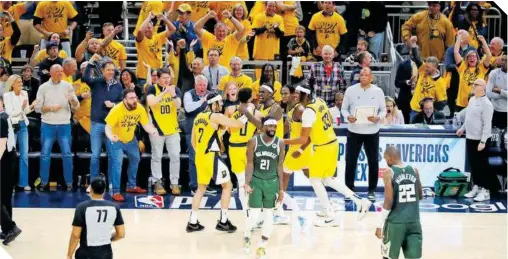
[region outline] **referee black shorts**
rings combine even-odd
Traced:
[[[75,256],[76,259],[112,259],[113,257],[112,249],[111,245],[104,245],[106,246],[94,247],[81,247],[77,249]]]

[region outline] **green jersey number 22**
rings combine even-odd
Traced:
[[[402,184],[404,185],[399,185],[399,202],[402,203],[410,202],[414,202],[416,201],[415,194],[415,185],[413,184]]]

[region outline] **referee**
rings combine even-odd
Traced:
[[[67,258],[71,259],[79,242],[80,246],[75,255],[75,259],[112,259],[113,257],[111,242],[124,238],[125,234],[124,222],[119,208],[114,203],[104,200],[104,194],[106,186],[105,180],[101,177],[97,177],[92,180],[90,194],[91,200],[85,201],[79,204],[76,209],[74,219],[72,223],[73,227],[70,239]],[[116,233],[112,235],[113,225]]]
[[[385,97],[382,89],[372,84],[372,71],[368,68],[363,68],[360,73],[360,83],[352,86],[346,90],[341,111],[342,115],[348,120],[348,130],[346,148],[346,162],[345,181],[348,188],[354,191],[354,184],[356,176],[358,158],[363,144],[367,158],[369,170],[368,181],[369,185],[368,190],[368,200],[375,200],[375,190],[377,186],[379,165],[378,158],[380,119],[386,117],[386,112]],[[368,117],[368,123],[361,123],[357,122],[358,118],[355,117],[355,109],[362,106],[370,106],[375,108],[375,115]]]

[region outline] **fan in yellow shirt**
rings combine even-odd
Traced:
[[[137,33],[135,41],[136,48],[138,56],[138,61],[136,71],[136,75],[138,79],[146,80],[147,71],[144,65],[146,63],[153,69],[159,69],[163,67],[162,54],[162,48],[168,39],[176,30],[173,24],[162,14],[157,15],[157,19],[165,23],[167,27],[165,31],[154,35],[153,30],[153,25],[151,21],[153,18],[150,13],[144,21]]]
[[[101,48],[103,55],[108,57],[112,60],[116,67],[119,67],[121,71],[126,68],[126,64],[127,56],[125,46],[117,41],[113,39],[116,35],[122,31],[123,27],[119,26],[114,27],[113,23],[105,23],[103,26],[103,35],[106,37],[103,39],[98,39],[101,44]]]
[[[161,14],[165,11],[169,10],[170,6],[171,5],[165,4],[163,4],[162,1],[144,1],[142,4],[134,32],[134,36],[137,36],[137,32],[138,32],[140,27],[143,23],[150,13],[155,17]],[[152,29],[154,34],[156,34],[160,25],[161,20],[158,20]],[[164,3],[168,3],[170,2],[166,2]]]
[[[458,94],[456,102],[458,110],[464,109],[468,104],[470,95],[473,89],[474,82],[478,79],[484,79],[488,72],[492,55],[488,46],[483,36],[479,36],[478,39],[481,43],[486,57],[481,62],[477,52],[473,50],[468,51],[464,58],[460,54],[460,46],[462,34],[458,33],[454,49],[454,56],[460,78]]]
[[[0,56],[4,59],[10,62],[11,62],[12,58],[12,53],[14,48],[18,42],[20,37],[21,33],[18,26],[16,22],[10,13],[6,12],[7,15],[12,26],[14,32],[13,32],[12,36],[5,36],[3,26],[0,25]]]
[[[242,60],[238,57],[235,57],[231,60],[230,64],[232,72],[229,74],[221,78],[218,89],[220,91],[225,91],[225,87],[228,82],[235,82],[238,88],[238,89],[245,88],[253,88],[252,82],[252,78],[242,73],[242,64],[243,64]]]
[[[251,9],[249,13],[249,20],[252,22],[256,16],[260,14],[265,13],[266,9],[265,1],[256,1],[254,5]]]
[[[20,18],[33,3],[31,2],[20,2],[14,5],[12,5],[12,1],[2,1],[0,5],[0,13],[8,12],[14,19],[18,24],[19,26],[19,22]],[[4,37],[8,37],[12,36],[13,32],[13,27],[12,29],[11,24],[8,16],[4,15],[0,17],[0,23],[3,29],[3,31]]]
[[[312,53],[316,56],[321,56],[321,49],[326,45],[330,45],[332,48],[337,49],[341,41],[341,36],[346,34],[347,32],[345,21],[342,16],[335,12],[334,5],[332,1],[324,1],[323,4],[324,10],[317,13],[313,15],[309,23],[308,28],[312,31],[311,34],[315,40],[316,44],[311,44],[312,47],[317,46]],[[315,42],[312,39],[311,42]]]
[[[445,79],[441,75],[439,71],[439,60],[435,57],[428,57],[425,62],[425,63],[420,66],[419,70],[419,74],[417,83],[412,99],[410,103],[411,109],[415,112],[421,112],[421,107],[420,102],[425,98],[432,98],[438,103],[447,101],[446,84]]]
[[[235,33],[227,35],[228,29],[226,25],[220,22],[215,25],[214,31],[214,35],[204,29],[203,28],[206,23],[209,19],[217,17],[217,12],[211,11],[205,16],[198,20],[194,26],[195,32],[199,36],[203,46],[203,53],[208,53],[208,50],[212,48],[218,49],[220,52],[219,64],[225,67],[228,67],[230,59],[236,55],[244,30],[244,26],[237,19],[232,16],[230,12],[226,10],[222,15],[229,18],[234,25],[236,29]],[[208,65],[208,59],[207,55],[204,55],[204,59],[205,65]]]
[[[504,40],[499,37],[495,37],[491,39],[489,49],[490,47],[491,52],[491,56],[490,63],[492,68],[496,68],[501,67],[502,62],[501,57],[505,54],[503,50],[504,46]],[[486,56],[482,57],[485,58],[485,57]]]
[[[254,19],[252,25],[253,31],[248,35],[255,36],[253,55],[254,59],[259,60],[274,60],[276,55],[280,55],[280,39],[284,34],[284,23],[282,17],[276,14],[275,15],[276,6],[275,2],[267,2],[266,8],[266,12],[258,15]]]
[[[274,88],[273,99],[278,103],[280,103],[282,98],[281,97],[281,90],[282,86],[280,82],[278,82],[275,78],[275,69],[273,65],[268,63],[264,65],[263,65],[261,70],[262,70],[261,78],[253,83],[253,97],[256,102],[259,98],[259,95],[260,85],[267,84],[271,84]]]
[[[90,134],[91,126],[91,90],[89,86],[85,83],[79,79],[73,83],[74,89],[79,102],[80,102],[80,107],[75,111],[73,117],[81,126],[84,129]],[[84,73],[85,69],[89,62],[83,62],[80,67],[81,73],[82,74]]]
[[[243,5],[238,4],[234,6],[232,12],[234,17],[239,21],[241,21],[242,26],[244,27],[244,31],[238,48],[236,54],[236,56],[241,58],[243,60],[248,60],[250,59],[248,47],[248,41],[252,38],[248,35],[252,26],[250,22],[247,18],[247,11]],[[228,26],[230,33],[235,33],[236,29],[234,25],[230,20],[226,20],[225,24]]]
[[[34,14],[34,27],[42,34],[42,38],[48,37],[51,32],[58,33],[62,39],[69,39],[71,33],[75,28],[77,26],[77,22],[75,20],[78,14],[70,1],[43,1],[38,4]],[[73,21],[69,27],[68,25],[69,21]]]
[[[173,6],[172,10],[177,10],[181,4],[188,4],[192,9],[192,11],[189,18],[193,23],[195,23],[202,17],[206,16],[210,9],[209,8],[210,1],[190,1],[186,2],[182,1],[177,1],[179,2],[174,2],[174,6]]]

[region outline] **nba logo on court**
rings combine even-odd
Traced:
[[[160,209],[164,207],[164,200],[162,196],[158,196],[158,195],[153,196],[149,195],[150,196],[135,196],[135,206],[136,208],[155,209]]]

